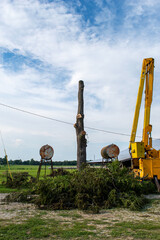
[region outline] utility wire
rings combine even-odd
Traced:
[[[74,125],[72,123],[64,121],[49,117],[39,114],[28,111],[18,108],[11,106],[1,103],[0,104],[0,105],[11,109],[19,111],[25,113],[39,117],[54,121],[55,121],[66,124],[70,125]]]
[[[70,122],[68,122],[61,120],[49,117],[39,114],[28,111],[15,107],[11,106],[1,103],[0,104],[0,105],[11,109],[14,110],[18,111],[32,115],[43,118],[54,121],[66,124],[71,125],[73,126],[74,124]],[[115,132],[101,129],[90,127],[85,126],[85,128],[92,130],[103,132],[111,134],[121,135],[126,136],[131,136],[128,134]]]
[[[22,112],[28,114],[32,115],[46,119],[62,123],[70,125],[74,126],[72,125],[75,125],[73,123],[61,120],[50,117],[45,116],[37,113],[29,112],[31,111],[26,111],[26,110],[15,107],[1,103],[0,104],[0,105],[11,109],[14,110]],[[92,130],[106,133],[111,134],[125,136],[129,136],[130,138],[130,134],[117,132],[107,130],[103,130],[103,129],[96,128],[85,126],[86,129],[88,129]],[[135,137],[141,138],[141,136],[137,136]]]
[[[111,134],[120,135],[127,136],[131,136],[129,134],[117,132],[110,131],[96,128],[90,127],[85,126],[85,128],[92,130],[103,132]],[[139,137],[141,136],[136,136]]]

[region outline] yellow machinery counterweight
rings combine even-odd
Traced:
[[[132,168],[136,175],[140,177],[142,179],[154,179],[158,182],[159,179],[160,181],[160,150],[157,150],[152,147],[152,139],[151,135],[152,129],[152,125],[150,125],[150,113],[152,100],[153,90],[154,67],[154,59],[152,58],[148,58],[143,60],[142,68],[139,87],[136,105],[133,123],[130,140],[129,149],[131,156],[132,164]],[[141,105],[144,86],[145,84],[145,100],[144,119],[143,132],[142,137],[142,141],[140,142],[135,142],[136,135],[139,116],[140,109]]]

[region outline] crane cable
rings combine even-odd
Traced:
[[[9,164],[8,158],[5,147],[2,135],[1,130],[0,132],[2,143],[4,150],[5,156],[7,163],[10,176],[11,180],[13,181],[12,173],[11,172]]]

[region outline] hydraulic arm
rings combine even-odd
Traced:
[[[138,175],[142,178],[152,178],[156,177],[160,180],[160,151],[153,148],[152,147],[152,139],[151,135],[152,129],[152,125],[150,125],[150,115],[152,99],[153,91],[154,66],[154,59],[152,58],[148,58],[143,60],[142,68],[139,87],[136,105],[133,123],[130,140],[129,149],[131,155],[132,163],[132,168],[136,175]],[[136,135],[138,123],[140,109],[141,105],[144,86],[145,84],[145,100],[144,119],[143,130],[142,141],[140,142],[135,142]]]

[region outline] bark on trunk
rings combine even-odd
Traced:
[[[86,163],[86,149],[87,143],[86,136],[85,138],[86,132],[84,130],[84,105],[83,96],[84,84],[82,80],[80,80],[79,83],[78,100],[78,110],[77,115],[76,122],[74,126],[76,130],[77,140],[77,169],[79,170],[83,169],[82,168]]]

